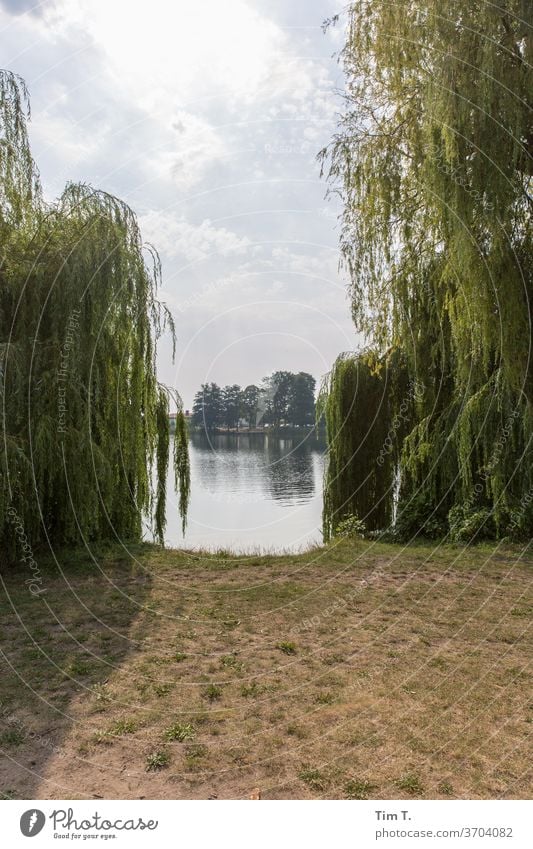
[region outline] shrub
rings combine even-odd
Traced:
[[[438,539],[444,537],[449,529],[445,518],[436,507],[426,493],[420,493],[411,497],[407,497],[400,502],[397,518],[394,527],[394,535],[397,540],[407,541],[417,535],[432,539]]]
[[[496,530],[493,517],[489,510],[485,508],[479,509],[470,509],[466,508],[462,505],[455,505],[449,512],[448,516],[449,532],[451,540],[457,542],[463,542],[480,541],[484,539],[494,539],[496,535]]]
[[[351,515],[343,518],[335,527],[334,532],[334,536],[337,537],[353,539],[360,538],[365,538],[366,532],[366,527],[364,522],[355,515]]]

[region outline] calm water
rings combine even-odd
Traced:
[[[191,474],[191,497],[186,536],[182,536],[173,488],[169,486],[168,512],[166,540],[173,547],[228,549],[237,551],[290,549],[296,551],[321,541],[322,484],[324,464],[324,447],[315,441],[287,438],[240,435],[218,435],[192,434],[190,442]]]

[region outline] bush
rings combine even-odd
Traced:
[[[438,539],[444,537],[448,530],[446,519],[435,509],[435,505],[426,493],[420,493],[411,497],[407,497],[399,503],[398,515],[393,531],[397,540],[407,541],[417,535],[432,539]]]
[[[348,538],[352,539],[359,538],[365,538],[366,532],[366,527],[364,522],[355,515],[351,515],[342,519],[336,526],[334,532],[334,537]]]
[[[456,505],[449,511],[448,518],[449,530],[450,538],[456,542],[463,542],[480,541],[486,539],[494,539],[496,536],[496,529],[493,516],[489,510],[485,508],[479,509],[473,509],[460,505]]]

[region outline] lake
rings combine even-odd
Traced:
[[[172,479],[169,480],[166,539],[168,546],[184,548],[229,549],[237,552],[290,550],[299,551],[322,541],[321,525],[324,460],[325,446],[313,438],[313,434],[294,438],[283,438],[266,435],[192,433],[190,437],[191,495],[186,534],[182,536]]]

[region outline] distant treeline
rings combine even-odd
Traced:
[[[313,426],[315,419],[315,390],[316,382],[312,375],[304,372],[294,373],[287,371],[277,371],[262,380],[260,386],[252,384],[242,388],[237,384],[220,387],[214,382],[203,384],[194,397],[191,422],[193,426],[207,430],[268,427],[277,428],[284,426],[299,427]]]

